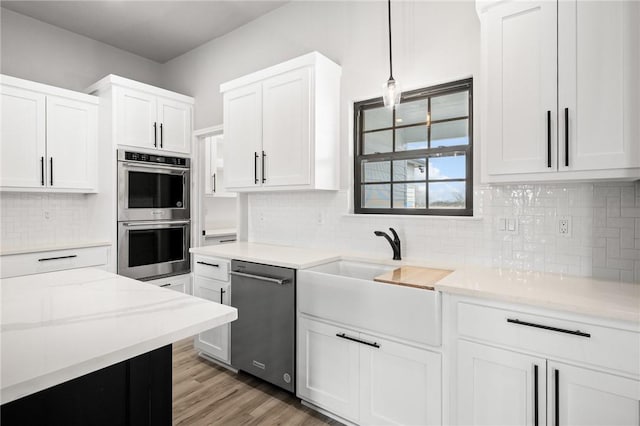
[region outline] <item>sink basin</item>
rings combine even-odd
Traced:
[[[297,272],[297,309],[302,314],[320,318],[386,337],[432,346],[441,346],[441,296],[439,292],[418,288],[378,282],[374,278],[387,272],[394,270],[396,266],[384,265],[367,262],[346,261],[342,260],[302,270]]]
[[[376,277],[390,271],[394,270],[397,267],[372,263],[349,261],[340,260],[315,267],[310,269],[315,272],[346,277],[368,280],[372,280]]]

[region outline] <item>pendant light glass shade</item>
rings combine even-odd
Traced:
[[[385,107],[393,109],[396,105],[400,103],[401,95],[402,92],[399,84],[393,77],[392,48],[391,21],[391,0],[388,0],[388,27],[389,49],[389,61],[390,75],[388,81],[383,86],[383,99]]]

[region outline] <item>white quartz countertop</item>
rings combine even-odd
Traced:
[[[78,269],[4,279],[0,280],[1,300],[1,370],[0,400],[2,404],[164,346],[237,319],[237,309],[96,269]]]
[[[528,272],[476,267],[457,269],[456,271],[434,284],[435,290],[447,293],[479,297],[538,306],[546,308],[618,320],[640,323],[640,284],[606,281],[590,278],[538,272]]]
[[[339,253],[329,251],[287,246],[283,246],[244,242],[238,242],[221,245],[193,248],[189,249],[191,253],[198,255],[212,256],[266,264],[296,269],[304,269],[337,260],[341,257]]]

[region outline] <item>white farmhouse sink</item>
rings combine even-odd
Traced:
[[[388,337],[433,346],[441,346],[441,299],[440,292],[372,281],[375,277],[396,268],[392,266],[365,262],[337,261],[304,270],[298,271],[297,279],[298,311],[303,314],[321,318]]]

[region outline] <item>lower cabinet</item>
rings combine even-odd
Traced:
[[[217,359],[225,363],[230,363],[230,324],[224,324],[224,325],[205,331],[196,336],[194,340],[194,346],[208,355]],[[200,297],[215,302],[227,305],[230,305],[230,283],[196,275],[194,279],[194,287],[193,296]]]
[[[457,394],[457,425],[546,425],[595,425],[628,426],[640,424],[640,382],[616,375],[570,365],[476,343],[460,340],[458,345]]]
[[[398,424],[407,425],[435,425],[441,423],[441,358],[440,354],[383,339],[379,337],[304,317],[299,317],[298,326],[298,396],[339,416],[356,423],[366,425]]]

